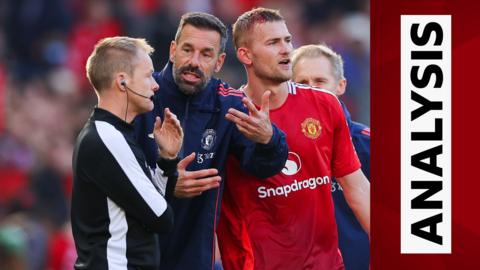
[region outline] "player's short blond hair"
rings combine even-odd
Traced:
[[[245,44],[248,35],[246,35],[253,27],[256,24],[270,22],[285,21],[283,17],[278,10],[271,9],[265,8],[255,8],[246,12],[239,16],[235,23],[233,25],[233,39],[236,50],[237,49]]]
[[[313,44],[309,45],[302,46],[294,50],[292,54],[292,69],[294,69],[299,60],[303,58],[308,58],[324,56],[329,60],[332,66],[333,70],[333,74],[337,80],[345,79],[344,74],[344,63],[341,55],[332,50],[331,48],[324,44]]]
[[[95,90],[99,92],[111,86],[114,74],[118,72],[125,72],[131,76],[133,76],[134,67],[136,63],[138,53],[142,51],[150,55],[154,52],[154,50],[145,39],[127,37],[123,36],[103,38],[96,44],[94,50],[88,58],[86,65],[86,75]]]

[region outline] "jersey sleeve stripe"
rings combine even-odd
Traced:
[[[115,159],[119,164],[131,183],[147,204],[158,217],[167,209],[167,204],[165,200],[156,189],[153,184],[143,171],[123,135],[110,124],[103,121],[95,121],[95,125],[98,133],[101,139]]]
[[[237,92],[242,93],[243,91],[239,89],[236,89],[231,87],[225,88],[226,87],[222,84],[220,84],[218,88],[218,90],[223,91],[233,92]]]
[[[234,96],[243,98],[244,96],[245,95],[241,94],[227,93],[219,92],[219,95],[224,96]]]

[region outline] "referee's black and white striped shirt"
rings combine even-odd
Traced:
[[[125,122],[109,112],[95,107],[94,112],[78,136],[73,157],[73,168],[74,182],[72,200],[72,228],[78,257],[75,265],[75,269],[107,269],[111,270],[134,269],[158,269],[159,259],[158,241],[155,232],[169,232],[173,226],[173,212],[161,193],[165,193],[166,179],[162,174],[169,176],[169,180],[176,180],[176,162],[162,162],[162,170],[152,172],[146,165],[144,154],[135,141],[133,126]]]

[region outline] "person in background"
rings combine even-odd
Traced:
[[[303,46],[298,48],[293,52],[292,59],[292,64],[293,80],[298,83],[312,86],[328,90],[339,97],[345,93],[347,82],[344,76],[343,61],[341,56],[326,45],[312,45]],[[342,188],[334,178],[332,184],[332,192],[335,209],[335,214],[339,237],[339,245],[344,261],[347,270],[368,270],[369,264],[369,240],[367,235],[363,230],[346,201]],[[370,180],[370,129],[366,125],[353,121],[349,112],[345,104],[341,102],[342,108],[346,118],[353,144],[362,166],[362,170],[366,177]]]

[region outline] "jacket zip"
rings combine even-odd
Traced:
[[[189,108],[191,97],[192,96],[188,96],[187,99],[185,107],[184,116],[184,118],[181,124],[182,130],[183,128],[184,134],[185,134],[187,123],[187,122],[189,115]],[[179,156],[183,158],[184,157],[185,157],[184,149],[185,143],[183,143],[181,148],[179,152]],[[185,138],[184,139],[185,141]]]

